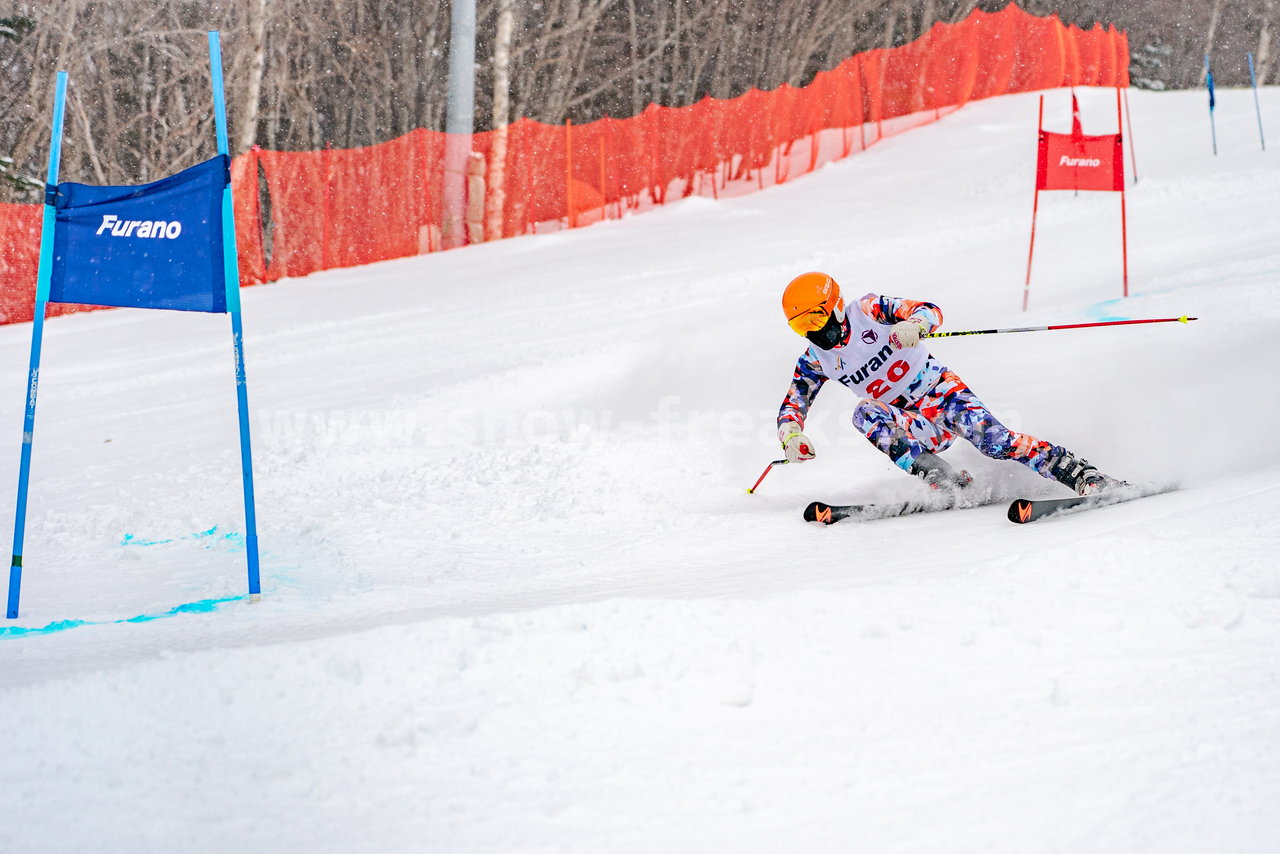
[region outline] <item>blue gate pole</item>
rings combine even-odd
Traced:
[[[1261,145],[1262,150],[1265,151],[1265,139],[1259,100],[1257,83],[1252,52],[1247,53],[1251,83],[1255,101]]]
[[[254,494],[247,389],[243,347],[243,331],[240,300],[240,286],[231,189],[229,181],[222,198],[223,253],[227,308],[232,325],[246,523],[246,547],[248,566],[248,585],[251,602],[260,599],[259,555]],[[211,30],[208,34],[218,153],[229,157],[222,62],[218,32]]]
[[[1207,53],[1204,57],[1204,64],[1209,101],[1209,111],[1211,126],[1212,143],[1214,157],[1218,154],[1216,142],[1216,125],[1214,117],[1215,100],[1214,79],[1212,74],[1209,55]]]
[[[67,72],[59,71],[56,77],[55,101],[47,177],[47,187],[43,212],[40,253],[34,311],[29,371],[26,393],[26,406],[15,517],[13,548],[8,590],[7,619],[18,618],[22,573],[25,526],[37,393],[45,314],[50,290],[56,217],[51,188],[56,187],[59,173],[67,76]]]

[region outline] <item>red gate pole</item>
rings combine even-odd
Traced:
[[[1123,94],[1124,102],[1124,112],[1126,117],[1127,129],[1127,134],[1135,185],[1139,180],[1138,171],[1136,165],[1136,154],[1132,129],[1132,120],[1131,111],[1128,100],[1127,89],[1125,89]]]
[[[1037,186],[1034,197],[1033,208],[1033,216],[1027,272],[1024,289],[1023,312],[1028,311],[1029,293],[1036,226],[1036,220],[1038,212],[1038,202],[1039,190]]]
[[[1121,139],[1120,150],[1115,154],[1118,158],[1118,167],[1121,171],[1122,178],[1120,190],[1121,198],[1122,239],[1122,253],[1124,298],[1129,296],[1128,279],[1127,250],[1127,218],[1125,185],[1123,179],[1123,114],[1121,102],[1121,89],[1117,86],[1117,110],[1118,126],[1117,133]],[[1132,152],[1132,139],[1130,145]]]
[[[1023,311],[1027,311],[1029,300],[1029,288],[1031,275],[1037,217],[1038,213],[1038,198],[1040,190],[1039,183],[1039,167],[1037,166],[1036,188],[1033,205],[1033,217],[1031,231],[1028,264],[1024,290]],[[1041,95],[1039,101],[1039,110],[1037,140],[1037,164],[1039,164],[1039,148],[1042,144],[1041,136],[1043,125],[1043,118],[1044,96]]]
[[[1127,221],[1125,192],[1122,188],[1121,193],[1122,242],[1123,284],[1123,296],[1127,298],[1129,295],[1129,284],[1127,254]]]

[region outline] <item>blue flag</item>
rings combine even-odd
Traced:
[[[1206,80],[1209,98],[1209,108],[1211,112],[1214,110],[1215,105],[1214,82],[1207,56],[1205,60]]]
[[[66,182],[47,188],[47,200],[56,208],[49,302],[226,313],[227,308],[221,207],[224,188],[229,185],[229,157],[222,155],[155,182],[137,186],[96,186]]]

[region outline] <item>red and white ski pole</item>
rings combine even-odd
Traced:
[[[1094,322],[1088,323],[995,329],[928,333],[920,337],[924,338],[936,338],[1038,331],[1048,331],[1139,324],[1177,322],[1185,324],[1199,319],[1195,317],[1184,316],[1176,318],[1142,319]]]
[[[772,469],[774,466],[786,464],[790,461],[786,459],[771,461],[751,488],[746,491],[750,494],[753,494],[755,490],[760,484]]]

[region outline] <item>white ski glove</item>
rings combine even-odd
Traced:
[[[788,420],[780,426],[778,434],[784,450],[786,459],[792,463],[803,462],[814,458],[815,454],[812,442],[800,430],[796,423]]]
[[[917,346],[923,335],[925,322],[914,318],[896,323],[891,329],[889,341],[894,348],[899,350]]]

